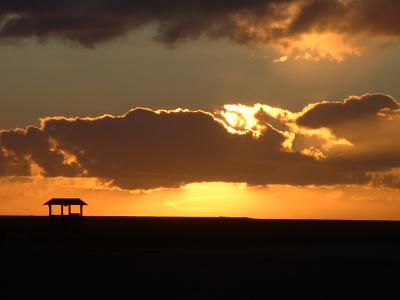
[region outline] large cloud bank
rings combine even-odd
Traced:
[[[119,37],[148,25],[157,25],[157,38],[167,44],[173,44],[183,40],[194,39],[204,36],[215,38],[226,38],[239,43],[266,43],[280,41],[307,33],[316,33],[331,32],[353,36],[363,35],[400,37],[400,20],[398,16],[400,2],[395,0],[219,0],[172,0],[168,1],[154,0],[137,0],[133,1],[121,0],[45,0],[38,1],[25,0],[1,0],[0,5],[0,39],[17,39],[33,37],[43,40],[50,38],[59,38],[76,42],[91,47],[99,43]]]
[[[398,169],[400,165],[400,142],[398,133],[400,128],[400,104],[392,97],[380,94],[369,94],[361,97],[351,97],[341,102],[325,101],[309,105],[301,112],[296,113],[260,104],[253,107],[237,106],[227,106],[221,112],[213,113],[186,110],[164,111],[154,111],[140,108],[132,110],[122,116],[104,116],[93,118],[77,118],[49,117],[42,120],[41,127],[29,127],[25,129],[3,130],[0,135],[0,176],[95,177],[125,189],[151,189],[161,187],[176,187],[187,183],[216,181],[233,182],[245,182],[252,185],[279,184],[300,185],[372,184],[398,187]]]

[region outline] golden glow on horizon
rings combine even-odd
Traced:
[[[221,216],[230,217],[316,219],[385,219],[400,220],[400,190],[387,188],[375,188],[371,186],[342,186],[326,187],[273,185],[266,187],[253,187],[242,184],[215,182],[190,184],[180,188],[172,189],[160,189],[147,192],[135,192],[109,188],[94,178],[9,178],[0,178],[0,197],[2,201],[0,208],[0,215],[47,215],[47,209],[42,204],[51,197],[80,197],[90,204],[85,208],[85,215],[158,216],[200,216],[217,217]]]
[[[186,185],[181,188],[183,198],[172,200],[167,200],[163,202],[165,206],[174,208],[183,212],[190,212],[190,214],[197,213],[207,213],[212,215],[220,213],[224,216],[224,212],[229,212],[234,215],[244,209],[246,204],[246,200],[256,197],[249,192],[246,184],[242,183],[234,184],[236,183],[211,182],[209,183],[194,183]]]

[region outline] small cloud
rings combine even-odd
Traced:
[[[288,56],[286,55],[284,56],[282,56],[278,58],[273,60],[274,63],[282,63],[287,61],[288,60]]]

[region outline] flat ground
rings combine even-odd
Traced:
[[[117,299],[124,298],[147,299],[153,298],[182,299],[377,299],[399,298],[400,246],[400,222],[366,221],[278,220],[258,220],[242,218],[170,218],[114,217],[56,218],[38,217],[0,217],[1,273],[0,277],[1,299],[43,298],[76,299]]]

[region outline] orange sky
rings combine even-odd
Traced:
[[[52,1],[40,1],[33,6],[29,0],[1,2],[0,7],[0,105],[0,214],[43,215],[48,211],[40,204],[53,197],[80,197],[88,202],[87,215],[237,216],[265,218],[395,219],[400,218],[398,206],[400,185],[400,91],[398,83],[400,26],[398,1],[319,0],[217,1],[212,0],[128,1]]]
[[[61,197],[82,197],[89,205],[84,210],[85,215],[158,216],[212,216],[216,217],[225,216],[259,218],[354,219],[381,219],[400,220],[400,192],[396,189],[367,187],[369,186],[302,187],[275,185],[263,187],[249,187],[244,184],[214,183],[201,183],[191,184],[178,189],[162,189],[144,192],[133,192],[106,188],[93,179],[71,179],[65,178],[49,179],[37,177],[23,180],[5,178],[1,180],[0,191],[1,204],[0,209],[0,215],[48,215],[47,207],[42,205],[47,200],[54,196]]]
[[[135,109],[122,116],[108,115],[90,118],[49,117],[41,120],[41,126],[1,131],[1,141],[0,214],[11,215],[44,215],[48,211],[41,204],[53,197],[79,197],[90,203],[86,210],[87,215],[205,216],[229,216],[261,218],[365,219],[398,219],[400,215],[399,203],[399,173],[397,130],[400,124],[400,104],[392,96],[381,94],[368,94],[361,96],[353,96],[341,101],[322,101],[307,105],[300,113],[259,103],[253,106],[239,104],[227,105],[214,113],[204,111]]]

